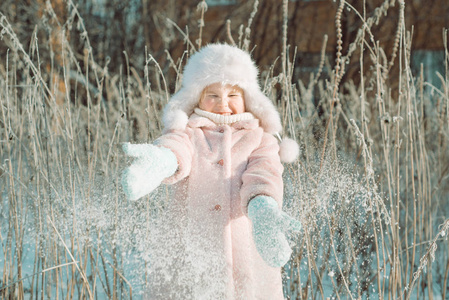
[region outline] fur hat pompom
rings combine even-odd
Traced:
[[[291,163],[295,161],[298,157],[300,152],[298,143],[292,139],[288,138],[283,138],[281,143],[280,144],[279,154],[280,156],[281,162],[287,163]]]

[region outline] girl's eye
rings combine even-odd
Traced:
[[[228,96],[232,97],[237,97],[241,95],[238,94],[232,94]]]

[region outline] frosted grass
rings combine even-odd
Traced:
[[[285,295],[295,299],[356,299],[446,297],[448,290],[448,174],[449,100],[447,75],[440,75],[441,89],[428,85],[422,73],[411,74],[409,55],[411,47],[403,18],[399,16],[394,55],[387,57],[368,30],[388,13],[394,1],[385,1],[364,23],[345,53],[341,48],[341,63],[336,74],[324,51],[322,60],[328,72],[312,74],[310,84],[293,82],[294,54],[285,37],[281,72],[277,72],[277,66],[262,66],[264,91],[277,101],[286,133],[300,141],[302,153],[297,163],[285,167],[285,210],[302,222],[304,230],[290,239],[295,254],[283,270]],[[107,74],[107,66],[98,66],[91,51],[82,60],[90,70],[83,69],[69,41],[61,41],[70,63],[61,71],[41,69],[43,49],[35,38],[26,52],[3,15],[0,20],[2,42],[11,49],[0,63],[5,71],[0,74],[0,294],[6,298],[52,298],[77,299],[83,297],[126,299],[145,294],[150,280],[158,282],[161,288],[175,280],[188,292],[196,295],[204,293],[204,287],[214,276],[198,279],[202,284],[189,287],[186,281],[192,274],[175,275],[159,271],[174,262],[165,255],[168,248],[176,249],[182,241],[168,226],[186,222],[167,212],[171,192],[164,187],[136,202],[126,201],[120,186],[120,174],[129,163],[120,148],[122,142],[150,142],[160,135],[160,112],[166,100],[167,86],[179,86],[179,71],[185,57],[176,62],[175,77],[159,67],[152,56],[145,55],[142,78],[136,73]],[[90,86],[78,80],[62,97],[49,74],[59,73],[66,82],[71,82],[70,72],[89,80]],[[345,81],[344,72],[348,61],[361,60],[359,84]],[[90,49],[89,36],[78,11],[69,6],[77,18],[81,46]],[[203,260],[181,256],[177,264],[197,264],[199,271],[207,267],[209,253],[205,250]],[[341,14],[357,13],[348,6]],[[399,1],[401,12],[405,2]]]

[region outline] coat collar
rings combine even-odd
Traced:
[[[217,128],[223,126],[215,123],[211,120],[205,117],[199,115],[195,113],[193,113],[190,117],[188,121],[188,126],[194,128],[206,127],[207,128]],[[258,127],[259,127],[259,120],[257,119],[249,119],[251,120],[246,120],[238,121],[228,125],[238,130],[241,129],[254,129]]]

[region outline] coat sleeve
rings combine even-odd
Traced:
[[[169,131],[154,141],[153,144],[157,146],[161,146],[170,149],[175,155],[177,159],[178,164],[178,168],[176,172],[171,176],[163,180],[163,184],[173,184],[187,177],[190,173],[193,154],[193,146],[189,136],[186,132],[177,130],[172,130],[174,131]]]
[[[247,168],[242,176],[242,185],[240,193],[242,207],[244,212],[247,213],[247,207],[250,200],[256,196],[261,195],[269,196],[275,199],[278,203],[280,208],[282,208],[283,190],[283,182],[282,178],[283,166],[281,163],[279,155],[279,146],[275,137],[267,133],[263,133],[262,139],[260,145],[250,154],[248,161]]]

